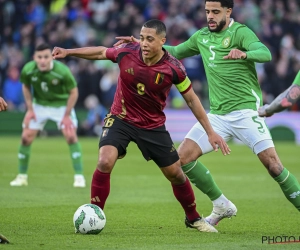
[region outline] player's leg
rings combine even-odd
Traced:
[[[217,230],[206,222],[199,214],[196,209],[195,197],[193,190],[189,181],[184,174],[180,166],[179,157],[169,134],[166,130],[164,125],[161,127],[148,131],[142,130],[138,130],[138,134],[135,139],[138,146],[142,152],[145,159],[149,160],[152,159],[160,168],[162,172],[171,183],[174,195],[181,205],[185,212],[186,218],[186,225],[197,229],[204,232],[217,232]]]
[[[122,158],[126,155],[126,149],[131,139],[130,135],[135,133],[131,126],[127,126],[126,123],[114,116],[110,116],[105,119],[105,124],[100,138],[99,147],[99,156],[98,160],[97,167],[94,172],[92,179],[91,188],[91,203],[97,205],[104,210],[105,203],[107,199],[110,192],[110,176],[117,159]]]
[[[174,195],[181,205],[185,212],[186,218],[185,223],[187,227],[195,228],[202,232],[219,232],[203,218],[199,214],[196,209],[196,205],[194,193],[189,180],[186,177],[183,172],[180,165],[180,161],[179,160],[173,164],[169,166],[160,168],[162,172],[165,176],[171,183]]]
[[[197,158],[214,150],[209,142],[208,137],[204,129],[200,123],[196,123],[186,136],[185,140],[180,145],[178,149],[183,171],[194,185],[205,194],[209,197],[213,204],[213,210],[210,216],[206,217],[207,221],[213,225],[215,225],[224,218],[229,218],[236,215],[237,209],[235,205],[229,200],[226,197],[219,188],[215,182],[210,172]],[[230,132],[228,132],[226,124],[222,121],[222,116],[219,116],[208,114],[210,122],[216,133],[222,136],[227,142],[231,137]]]
[[[118,157],[118,150],[115,146],[109,145],[103,145],[99,150],[99,156],[96,170],[95,170],[92,178],[91,191],[91,203],[97,205],[103,210],[107,199],[110,192],[110,176],[113,168]]]
[[[82,151],[81,146],[78,140],[77,133],[78,122],[74,109],[71,111],[70,118],[71,122],[72,120],[73,128],[71,129],[67,129],[61,124],[62,118],[63,117],[65,113],[66,107],[60,107],[58,108],[50,108],[49,112],[51,116],[51,120],[57,122],[58,129],[61,129],[62,133],[64,136],[69,147],[70,156],[72,163],[72,164],[74,171],[74,181],[73,186],[76,187],[82,188],[86,186],[86,182],[83,174],[83,170]]]
[[[47,120],[47,112],[43,106],[37,104],[33,104],[33,109],[35,114],[36,120],[30,120],[27,128],[24,123],[22,125],[23,129],[21,139],[21,143],[19,147],[18,154],[19,163],[18,168],[19,173],[15,179],[9,184],[12,186],[24,186],[28,185],[28,176],[27,174],[31,152],[31,145],[33,141],[38,133],[38,131],[43,129]]]
[[[269,173],[279,185],[286,198],[300,211],[300,185],[298,181],[295,176],[284,167],[283,166],[276,152],[274,147],[271,147],[264,150],[257,154],[260,160],[266,168],[267,169]]]
[[[275,150],[274,144],[271,137],[269,130],[265,123],[264,118],[258,116],[257,111],[249,110],[240,110],[242,111],[232,112],[233,119],[230,123],[235,134],[237,138],[243,141],[259,158],[270,174],[279,185],[287,199],[300,211],[300,187],[299,183],[293,174],[289,172],[286,168],[284,168]]]
[[[28,184],[28,175],[27,175],[31,150],[31,145],[37,134],[39,130],[31,129],[27,128],[23,128],[21,140],[21,143],[19,147],[18,154],[18,174],[14,180],[10,182],[11,187],[12,186],[27,186]]]

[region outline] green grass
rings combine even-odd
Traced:
[[[300,236],[299,213],[285,198],[277,184],[271,179],[256,157],[247,147],[230,144],[232,151],[231,155],[226,157],[214,152],[202,157],[202,161],[210,170],[219,186],[227,197],[231,199],[238,207],[238,216],[230,220],[225,218],[217,227],[219,234],[201,233],[195,230],[185,228],[183,222],[184,214],[179,204],[173,196],[171,186],[153,162],[145,162],[134,143],[129,146],[127,156],[117,162],[111,178],[111,192],[106,204],[105,211],[107,222],[104,230],[98,235],[85,235],[75,234],[72,220],[75,210],[81,205],[89,202],[91,177],[95,169],[98,155],[98,139],[81,139],[84,157],[85,173],[87,180],[87,189],[76,189],[72,188],[73,172],[67,146],[62,138],[39,138],[33,143],[29,172],[29,187],[10,187],[9,183],[17,174],[17,152],[20,139],[16,137],[0,137],[0,191],[0,232],[10,239],[11,244],[0,245],[0,249],[127,249],[164,249],[300,249],[300,244],[271,245],[262,243],[262,236]],[[284,165],[300,180],[299,156],[300,147],[292,143],[279,143],[275,145]],[[208,198],[195,188],[198,211],[207,216],[211,211],[212,205]]]

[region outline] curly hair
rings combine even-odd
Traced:
[[[207,2],[220,2],[221,6],[221,7],[225,7],[233,9],[234,5],[234,0],[205,0],[205,4]]]

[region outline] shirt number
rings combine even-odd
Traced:
[[[42,91],[47,92],[48,92],[48,90],[47,83],[45,82],[41,82],[41,87]]]
[[[209,57],[209,60],[214,60],[215,58],[215,51],[214,53],[213,48],[215,48],[215,46],[210,46],[209,49],[212,55],[213,56]]]

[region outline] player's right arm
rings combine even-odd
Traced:
[[[58,47],[54,47],[53,52],[52,50],[52,55],[54,59],[64,58],[67,56],[72,56],[90,60],[103,60],[107,59],[106,54],[106,52],[107,48],[103,46],[99,46],[95,47],[87,47],[71,49],[66,49]]]

